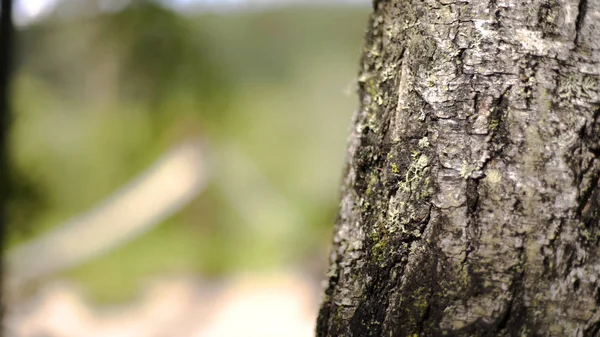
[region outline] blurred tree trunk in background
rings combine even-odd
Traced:
[[[6,219],[6,210],[5,206],[8,199],[8,143],[8,131],[10,119],[10,110],[9,106],[10,96],[10,81],[12,54],[12,36],[13,32],[12,11],[12,0],[2,0],[0,10],[0,244],[3,249],[5,241]],[[2,319],[4,310],[2,302],[0,305],[0,320]],[[0,293],[2,288],[2,282],[0,281]],[[3,273],[0,273],[0,280],[2,280]],[[1,249],[0,252],[0,259],[3,255]],[[0,329],[0,337],[4,334]],[[0,297],[3,302],[3,296]]]
[[[541,0],[407,1],[377,1],[368,28],[359,78],[360,106],[356,114],[348,146],[347,163],[327,285],[317,324],[318,336],[594,336],[600,335],[600,120],[600,0]]]

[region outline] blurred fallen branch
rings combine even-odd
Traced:
[[[86,213],[71,220],[42,236],[9,252],[7,260],[6,283],[9,292],[31,281],[77,265],[100,255],[141,235],[184,206],[202,191],[208,180],[208,172],[201,143],[197,141],[191,141],[175,147],[164,155],[147,170],[102,203]]]
[[[286,239],[292,238],[305,222],[296,208],[288,198],[276,188],[253,159],[237,144],[231,141],[224,141],[211,151],[212,162],[219,173],[214,178],[216,185],[247,225],[261,237],[284,243]]]

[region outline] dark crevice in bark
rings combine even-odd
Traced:
[[[596,222],[599,217],[600,209],[600,188],[598,187],[599,183],[600,177],[596,177],[592,182],[590,189],[583,198],[584,202],[580,203],[580,207],[583,206],[579,211],[580,216],[582,221],[586,228],[592,227],[592,223]]]
[[[382,335],[383,327],[383,320],[389,307],[390,295],[391,291],[398,285],[390,281],[391,277],[391,273],[395,271],[399,276],[402,273],[405,265],[400,257],[398,253],[393,257],[389,257],[390,264],[381,265],[370,263],[363,269],[363,275],[368,275],[372,279],[367,285],[363,297],[355,311],[349,322],[349,328],[354,336],[358,336],[373,337]]]
[[[600,178],[599,174],[597,172],[593,173],[593,177],[590,184],[588,189],[581,191],[581,196],[579,202],[578,214],[583,214],[586,207],[590,207],[589,206],[591,200],[593,204],[593,198],[594,194],[597,194],[597,190],[599,183]]]
[[[479,194],[478,189],[479,183],[479,179],[469,178],[467,180],[466,195],[467,211],[470,216],[476,216],[478,211]],[[476,219],[474,219],[476,223]]]
[[[478,108],[479,101],[479,97],[480,93],[479,92],[475,92],[473,99],[473,106],[474,114],[476,117],[479,113],[479,106]]]
[[[549,247],[551,252],[550,256],[544,256],[543,261],[543,265],[544,275],[547,275],[548,278],[553,278],[557,276],[558,272],[555,264],[553,262],[551,265],[551,259],[554,259],[557,247],[557,245],[559,242],[560,235],[563,229],[564,225],[564,221],[561,221],[556,229],[547,246]]]
[[[573,269],[575,260],[576,260],[576,252],[575,247],[571,244],[565,244],[564,253],[564,257],[565,255],[566,259],[564,259],[564,264],[563,273],[560,277],[566,278],[572,269]]]
[[[468,264],[470,253],[474,250],[473,243],[473,234],[475,231],[475,226],[477,225],[477,221],[479,209],[479,179],[468,178],[467,183],[466,194],[466,198],[468,218],[466,229],[466,239],[467,245],[463,262],[464,263]],[[471,270],[472,266],[468,265],[469,275],[473,276],[473,272]]]
[[[579,45],[579,38],[582,26],[586,16],[587,12],[588,5],[587,0],[579,0],[578,9],[578,13],[576,18],[576,22],[575,26],[576,32],[574,41],[575,45]]]
[[[584,332],[584,337],[596,337],[600,336],[600,322],[595,322],[595,323],[589,326]]]
[[[320,308],[318,314],[316,327],[317,333],[317,337],[324,337],[329,335],[330,329],[331,324],[330,319],[332,308],[331,308],[333,304],[329,301],[324,301]]]
[[[516,269],[514,277],[509,289],[511,296],[504,311],[499,316],[492,320],[479,318],[476,321],[458,329],[442,331],[444,336],[479,336],[483,337],[510,336],[534,336],[530,331],[526,334],[527,328],[531,328],[528,318],[525,304],[523,298],[523,289],[524,271],[523,266],[525,259],[525,250],[520,248],[518,258],[519,262],[515,269]]]
[[[427,293],[424,308],[420,308],[421,314],[417,321],[417,332],[419,336],[423,335],[425,331],[430,330],[431,324],[430,320],[432,317],[432,306],[434,301],[434,297],[435,291],[439,291],[439,286],[436,286],[439,284],[437,268],[439,261],[437,255],[432,258],[434,259],[429,270],[430,274],[430,285],[427,289]]]
[[[599,122],[600,114],[600,108],[595,110],[590,123],[583,126],[581,135],[580,137],[586,147],[595,157],[600,159],[600,120]]]
[[[396,285],[402,290],[401,298],[391,309],[391,316],[392,322],[387,322],[391,329],[390,336],[397,337],[428,336],[436,336],[440,335],[437,323],[444,308],[445,308],[444,299],[438,296],[444,292],[440,287],[440,279],[444,279],[444,267],[439,265],[444,256],[433,244],[427,244],[428,248],[434,253],[425,255],[420,258],[418,270],[413,270],[407,276],[406,283]]]
[[[491,155],[483,164],[482,168],[485,168],[488,163],[495,157],[499,156],[502,151],[510,141],[509,133],[506,124],[506,118],[508,111],[508,106],[509,102],[508,97],[512,86],[508,86],[494,102],[492,106],[491,116],[491,123],[497,126],[492,130],[491,139]]]
[[[426,322],[429,320],[431,312],[431,305],[427,304],[426,307],[425,312],[422,317],[419,321],[418,326],[418,335],[420,336],[423,334],[425,327]],[[433,295],[431,291],[430,292],[428,298],[428,304],[431,300],[432,296]]]
[[[526,318],[524,316],[526,315],[524,305],[522,302],[523,290],[524,269],[523,267],[526,257],[524,248],[520,248],[518,255],[518,263],[516,267],[517,271],[515,272],[514,279],[511,285],[511,297],[507,306],[507,308],[503,316],[499,321],[495,332],[499,332],[510,329],[510,335],[517,335],[520,331],[523,324]],[[519,320],[521,324],[517,324]]]
[[[507,308],[504,313],[499,319],[499,320],[495,329],[494,328],[495,332],[500,332],[504,330],[508,327],[509,322],[511,318],[513,304],[515,299],[511,298],[507,304]]]
[[[584,147],[583,151],[587,150],[594,155],[595,159],[591,160],[582,173],[578,175],[578,185],[585,179],[589,182],[585,188],[579,192],[579,196],[577,213],[582,221],[586,228],[591,228],[593,222],[597,222],[597,220],[600,216],[600,173],[597,167],[597,161],[600,160],[600,148],[598,130],[598,119],[600,116],[600,108],[594,111],[591,125],[584,125],[580,133],[580,138]]]
[[[573,283],[573,289],[575,292],[579,290],[580,289],[581,283],[580,279],[575,279],[575,281]]]

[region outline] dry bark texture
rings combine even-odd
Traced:
[[[328,280],[317,326],[317,336],[600,336],[600,91],[600,0],[376,0],[367,33],[359,80],[360,103],[350,136],[339,217],[336,225]]]

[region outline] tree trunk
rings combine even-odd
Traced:
[[[367,33],[359,80],[360,103],[350,136],[339,217],[336,224],[327,285],[317,324],[317,336],[600,336],[600,91],[600,0],[391,0],[375,2]]]

